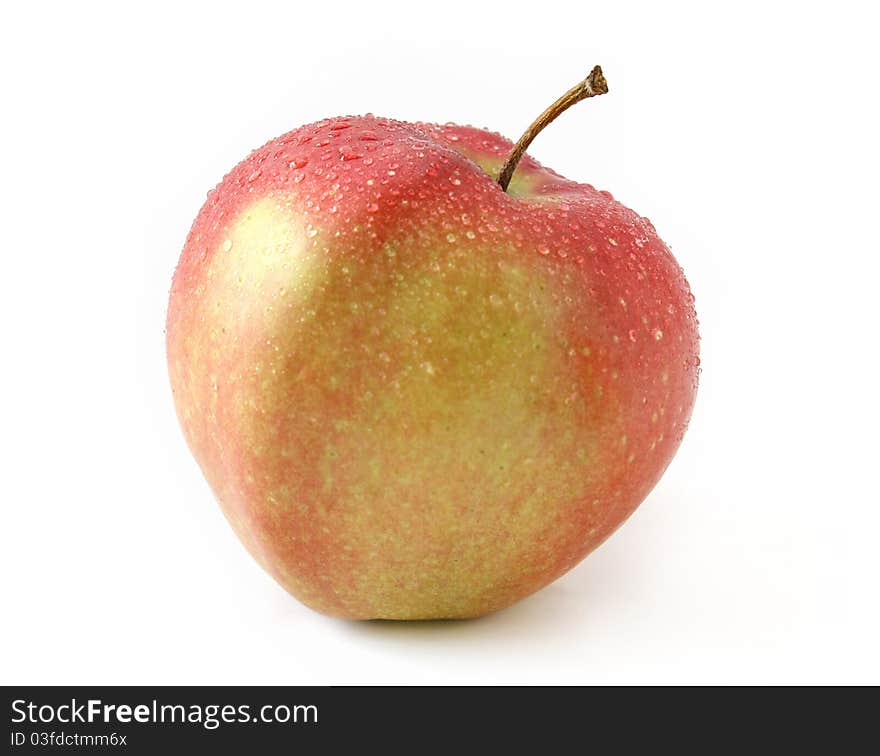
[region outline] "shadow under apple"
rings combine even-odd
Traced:
[[[539,635],[542,642],[583,641],[583,628],[595,623],[604,624],[603,616],[626,614],[632,607],[632,597],[639,594],[650,580],[649,565],[628,542],[634,539],[620,532],[594,552],[571,572],[523,600],[501,611],[473,619],[409,621],[381,620],[343,622],[340,626],[343,632],[360,639],[389,645],[400,641],[429,644],[441,639],[472,640],[481,642],[491,636],[493,643],[532,641]],[[626,527],[621,530],[633,530],[637,528]]]

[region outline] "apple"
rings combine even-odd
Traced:
[[[475,617],[507,607],[564,574],[606,539],[637,507],[663,474],[682,438],[694,404],[699,372],[697,319],[684,273],[650,222],[593,186],[568,180],[521,153],[534,134],[570,103],[559,100],[517,146],[497,134],[468,126],[409,123],[369,116],[333,118],[299,128],[267,143],[235,167],[209,195],[189,234],[173,279],[167,316],[167,356],[174,401],[185,438],[230,523],[252,556],[289,592],[316,611],[345,618],[431,619]],[[595,69],[570,100],[601,93]]]

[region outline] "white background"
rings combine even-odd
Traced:
[[[2,270],[2,483],[0,683],[878,683],[880,499],[878,492],[878,152],[876,20],[868,3],[680,3],[464,2],[248,2],[230,4],[18,3],[0,22]],[[477,621],[453,623],[351,623],[322,617],[299,605],[261,571],[236,541],[187,450],[173,412],[164,359],[164,315],[171,275],[188,229],[207,192],[246,152],[285,131],[325,116],[369,112],[404,119],[474,123],[516,137],[538,111],[601,62],[612,91],[569,112],[537,139],[531,154],[567,176],[602,187],[653,220],[691,279],[701,320],[704,374],[691,429],[667,474],[636,514],[611,540],[566,577],[508,611]]]

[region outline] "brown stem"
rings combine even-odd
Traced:
[[[526,130],[514,147],[501,170],[497,181],[503,190],[506,191],[517,165],[528,147],[537,135],[558,116],[573,105],[582,100],[608,92],[608,86],[602,72],[601,67],[596,65],[586,78],[568,91],[545,110]]]

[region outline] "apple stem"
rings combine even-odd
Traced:
[[[502,168],[498,178],[498,183],[502,190],[506,192],[514,171],[529,145],[539,133],[562,113],[573,105],[585,99],[607,93],[608,87],[600,66],[596,65],[586,78],[566,92],[543,112],[537,118],[526,130],[515,145]]]

